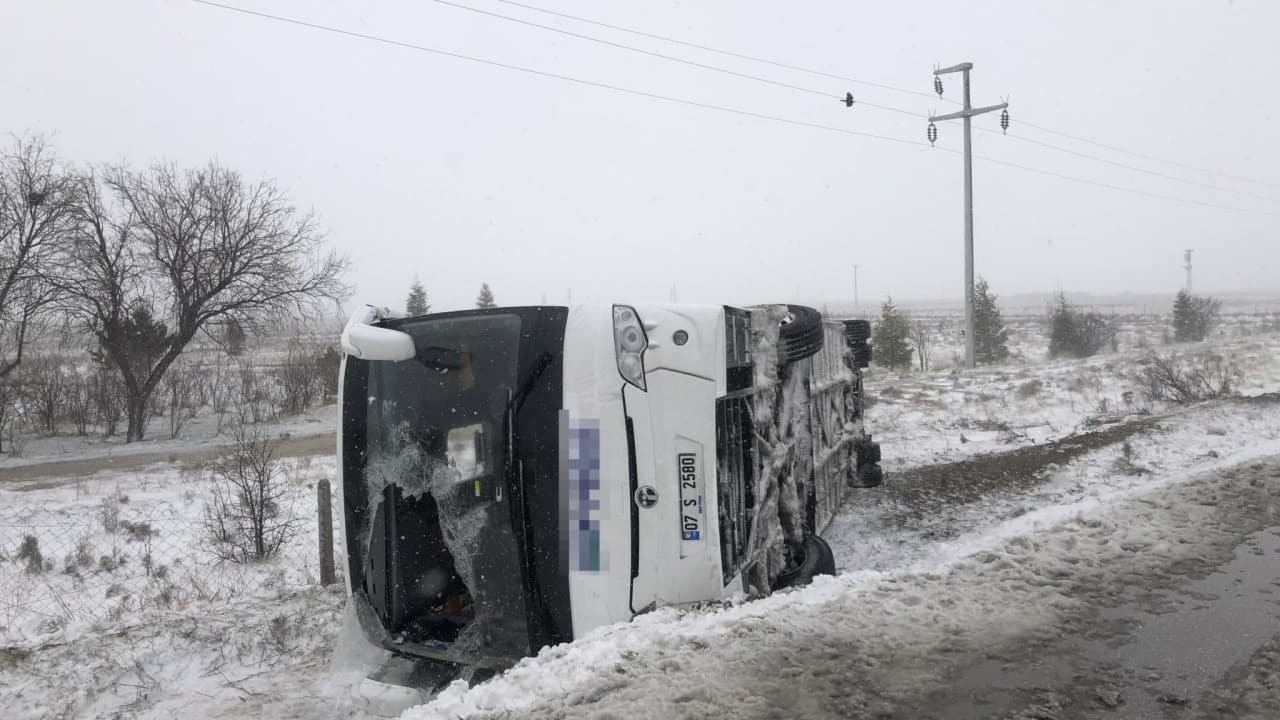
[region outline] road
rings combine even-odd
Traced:
[[[1166,720],[1172,718],[1280,718],[1280,547],[1280,526],[1273,526],[1248,535],[1227,561],[1211,569],[1191,562],[1165,587],[1132,587],[1125,589],[1121,603],[1095,606],[1072,624],[1071,631],[1049,642],[1031,642],[961,664],[944,689],[906,702],[889,717],[952,720],[1003,718],[1022,720],[1063,720],[1117,718],[1128,720]]]
[[[0,479],[6,482],[24,483],[15,490],[37,490],[69,484],[79,478],[102,472],[120,472],[137,471],[161,463],[180,463],[184,467],[194,467],[214,459],[227,451],[226,445],[176,451],[172,450],[52,461],[5,468],[0,471]],[[318,434],[295,435],[281,441],[277,450],[277,457],[302,457],[320,455],[332,455],[335,451],[335,434],[330,432]]]

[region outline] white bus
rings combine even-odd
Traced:
[[[400,318],[373,308],[354,316],[344,332],[339,488],[348,589],[367,637],[404,659],[413,684],[430,685],[460,677],[483,678],[546,646],[566,642],[602,625],[623,621],[656,606],[719,600],[740,593],[765,593],[836,570],[830,549],[819,536],[851,489],[880,485],[879,448],[863,430],[861,370],[870,359],[866,321],[826,322],[811,308],[780,305],[743,309],[721,306],[654,304],[568,307],[511,307]]]

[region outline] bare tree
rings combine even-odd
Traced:
[[[273,556],[301,529],[303,519],[294,512],[289,484],[275,454],[275,445],[256,428],[237,424],[232,431],[234,442],[230,451],[211,466],[213,481],[211,494],[205,506],[204,526],[206,537],[215,553],[222,559],[241,563],[267,559]]]
[[[0,378],[8,375],[20,364],[40,319],[41,312],[50,305],[55,287],[45,281],[56,252],[73,220],[76,207],[76,183],[62,167],[51,148],[42,137],[14,139],[11,147],[0,154]]]
[[[933,330],[924,318],[914,318],[909,321],[912,341],[916,350],[920,370],[923,372],[928,371],[931,358]]]
[[[309,315],[326,300],[340,300],[348,292],[342,281],[347,261],[327,250],[310,214],[299,213],[272,182],[248,183],[235,171],[213,164],[184,172],[170,166],[156,166],[142,173],[114,167],[82,179],[74,245],[65,256],[60,275],[68,312],[95,334],[105,359],[120,371],[126,390],[127,443],[144,438],[149,400],[167,370],[197,334],[229,321],[258,326],[289,316]],[[141,324],[139,313],[154,313],[157,318]],[[155,352],[135,352],[140,343]]]

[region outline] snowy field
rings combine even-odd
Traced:
[[[1159,405],[1136,398],[1137,350],[1080,361],[1019,360],[974,372],[872,373],[867,380],[872,428],[883,446],[889,486],[858,494],[827,532],[843,574],[767,599],[696,610],[662,609],[526,660],[504,676],[471,689],[458,684],[405,718],[504,717],[853,717],[890,713],[928,689],[943,687],[962,659],[996,653],[1018,640],[1055,637],[1074,625],[1105,588],[1157,583],[1188,563],[1226,557],[1245,533],[1273,526],[1280,485],[1280,402],[1222,400],[1186,407]],[[188,457],[215,450],[222,441],[196,434],[182,440],[152,442],[136,467],[41,477],[38,466],[57,459],[118,457],[119,448],[31,446],[29,456],[0,464],[0,718],[366,717],[351,699],[351,681],[359,675],[360,643],[341,635],[344,607],[341,586],[318,587],[314,485],[335,472],[328,449],[284,460],[293,505],[307,521],[277,560],[245,566],[220,561],[203,547],[200,520],[210,481]],[[1280,335],[1257,332],[1220,337],[1214,349],[1240,368],[1244,395],[1280,392]],[[276,428],[297,433],[334,421],[331,407]],[[27,535],[38,537],[39,570],[21,547]],[[1205,346],[1157,347],[1163,351],[1204,353]]]

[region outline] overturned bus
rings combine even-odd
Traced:
[[[371,307],[352,318],[343,334],[339,492],[348,588],[366,637],[410,662],[399,681],[427,688],[456,678],[481,679],[548,645],[570,641],[599,626],[630,619],[650,608],[770,592],[835,570],[835,560],[820,534],[854,488],[880,485],[879,447],[863,429],[862,370],[871,359],[866,321],[826,322],[810,307],[777,305],[748,308],[655,304],[569,307],[513,307],[401,317]]]

